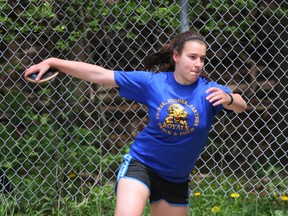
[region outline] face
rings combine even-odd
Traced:
[[[174,76],[177,82],[184,85],[188,85],[193,83],[197,81],[200,74],[204,66],[204,62],[206,55],[206,45],[198,41],[187,41],[184,45],[182,52],[182,54],[177,53],[179,52],[174,52],[173,57],[174,62],[175,60],[175,67]]]

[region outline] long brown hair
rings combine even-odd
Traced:
[[[155,52],[148,55],[144,60],[144,62],[145,70],[160,71],[164,72],[167,71],[174,71],[175,69],[175,63],[173,59],[173,52],[175,51],[179,53],[181,56],[185,42],[189,41],[193,41],[195,40],[206,45],[204,41],[204,37],[199,33],[187,31],[180,34],[171,41],[172,42],[162,46],[158,52]]]

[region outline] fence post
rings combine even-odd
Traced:
[[[189,30],[189,26],[188,9],[188,0],[180,0],[180,32],[184,32]]]

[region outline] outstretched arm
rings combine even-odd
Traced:
[[[28,68],[25,72],[24,76],[27,77],[34,73],[39,72],[35,80],[38,81],[45,72],[50,68],[55,68],[60,71],[67,74],[80,79],[94,83],[112,87],[117,87],[114,78],[114,71],[112,70],[106,69],[100,66],[95,65],[87,63],[76,61],[72,61],[55,58],[50,58]]]
[[[207,89],[206,93],[209,94],[206,98],[209,102],[213,104],[213,106],[218,106],[216,105],[222,104],[224,108],[229,109],[227,110],[232,110],[239,113],[244,111],[247,107],[247,104],[241,96],[242,95],[231,93],[229,93],[229,94],[218,88],[214,87]]]

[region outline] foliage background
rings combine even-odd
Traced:
[[[64,199],[80,200],[89,196],[93,188],[101,188],[106,185],[113,184],[123,153],[128,152],[131,141],[149,120],[145,107],[119,98],[116,89],[110,89],[71,78],[62,74],[53,82],[42,85],[34,85],[26,82],[22,75],[26,67],[50,56],[93,63],[112,69],[125,70],[143,70],[142,60],[148,53],[156,50],[179,32],[182,9],[178,1],[169,0],[165,1],[100,1],[96,0],[68,1],[55,0],[39,1],[0,1],[1,13],[0,20],[1,50],[0,63],[1,67],[0,78],[1,83],[0,124],[1,143],[0,163],[5,174],[11,181],[13,191],[8,193],[8,197],[13,197],[18,201],[31,203],[46,200]],[[287,129],[287,15],[287,2],[283,1],[209,1],[198,1],[190,0],[186,2],[188,9],[188,29],[203,33],[209,45],[208,60],[205,72],[215,80],[227,85],[246,99],[249,105],[248,110],[243,114],[220,115],[211,131],[208,144],[192,173],[191,190],[200,190],[204,193],[207,188],[201,188],[202,182],[225,192],[240,191],[245,194],[254,193],[258,195],[276,193],[287,194]],[[221,188],[224,183],[229,187]]]

